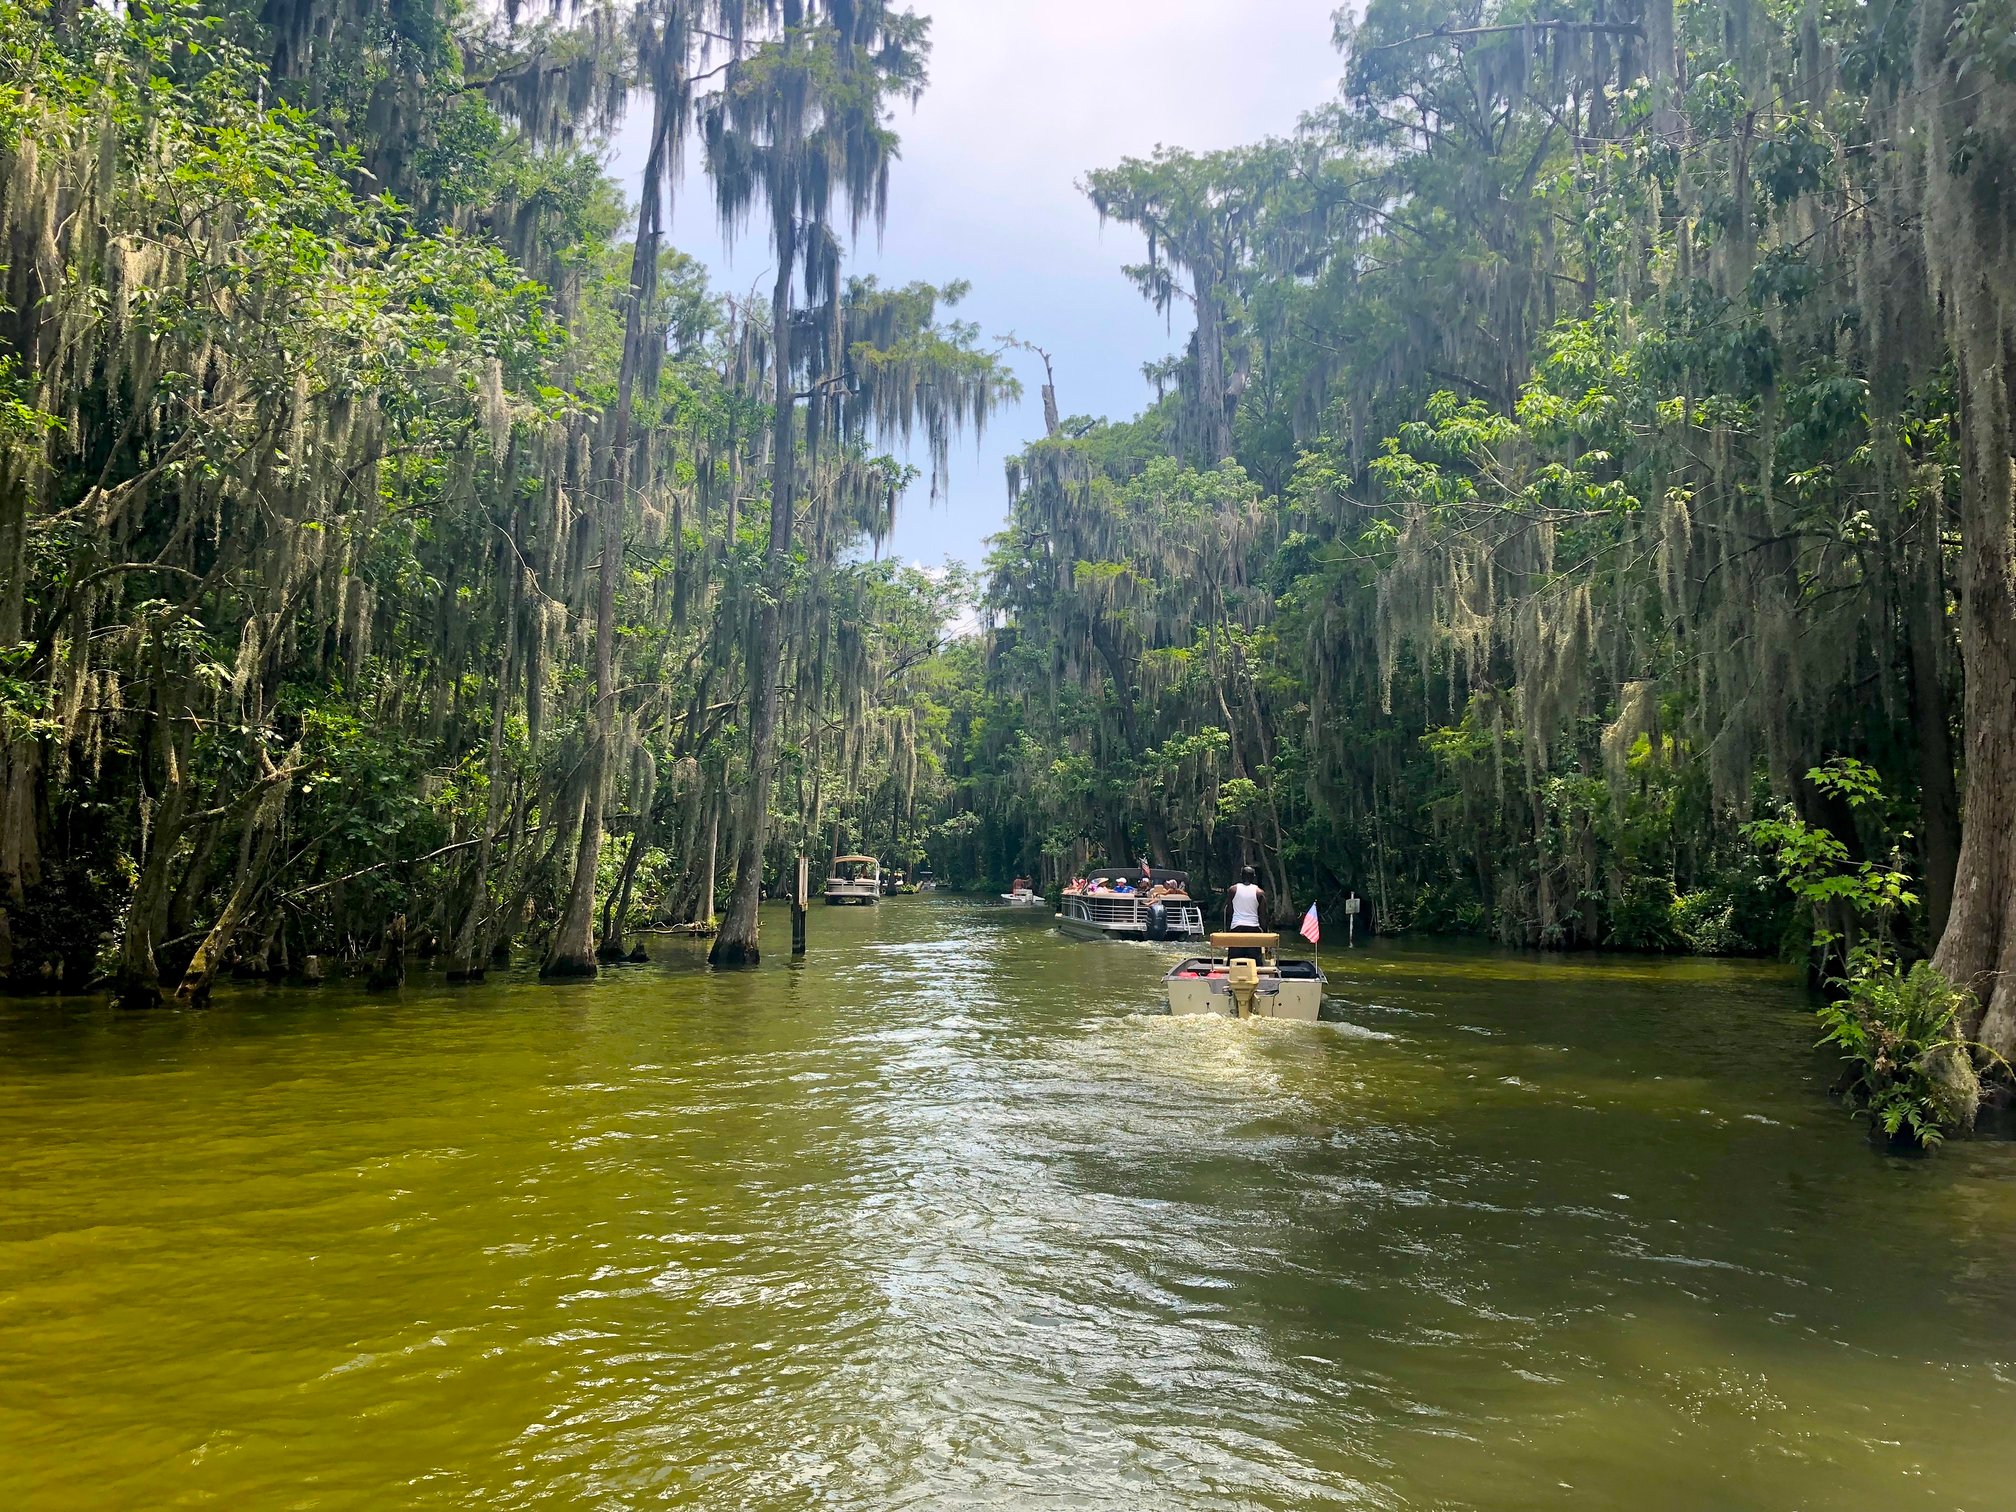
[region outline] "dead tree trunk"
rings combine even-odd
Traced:
[[[403,913],[388,919],[379,959],[367,979],[367,990],[378,991],[395,990],[403,986],[405,979],[405,949],[407,920]]]

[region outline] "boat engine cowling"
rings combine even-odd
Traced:
[[[1237,1016],[1243,1019],[1251,1016],[1259,986],[1259,962],[1247,957],[1234,957],[1227,962],[1227,987],[1234,1000]]]
[[[1148,903],[1144,930],[1148,939],[1156,941],[1163,941],[1169,939],[1169,925],[1167,904],[1159,900]]]

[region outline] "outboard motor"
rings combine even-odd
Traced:
[[[1156,900],[1148,903],[1145,927],[1147,939],[1155,941],[1166,941],[1169,937],[1169,923],[1167,906],[1162,900]]]

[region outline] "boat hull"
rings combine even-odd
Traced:
[[[879,888],[873,884],[848,884],[839,886],[829,885],[824,894],[825,902],[830,905],[872,905],[880,901]]]
[[[1164,978],[1170,1014],[1177,1016],[1237,1016],[1237,1003],[1230,990],[1226,972],[1221,968],[1209,971],[1198,969],[1211,963],[1188,960]],[[1320,1020],[1326,980],[1318,970],[1309,975],[1263,976],[1254,994],[1251,1017],[1309,1022]]]
[[[1145,939],[1145,930],[1139,926],[1109,925],[1096,924],[1071,915],[1059,914],[1056,921],[1059,932],[1067,937],[1083,940],[1116,939]]]
[[[1075,895],[1065,897],[1063,910],[1056,915],[1058,931],[1068,937],[1083,940],[1111,939],[1150,940],[1146,900],[1106,896],[1087,898]],[[1188,900],[1171,900],[1165,907],[1166,927],[1161,938],[1180,941],[1202,938],[1205,932],[1201,907]]]

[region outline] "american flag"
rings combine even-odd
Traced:
[[[1300,925],[1299,934],[1313,945],[1320,942],[1320,925],[1317,906],[1312,902]]]

